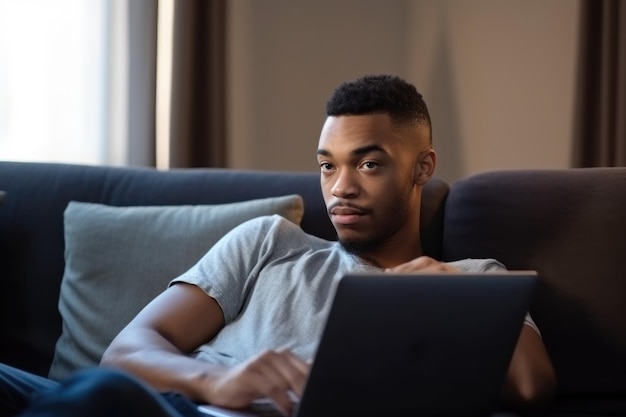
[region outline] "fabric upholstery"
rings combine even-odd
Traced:
[[[422,241],[426,254],[443,260],[495,257],[511,269],[536,269],[541,277],[531,312],[541,331],[557,372],[559,393],[548,415],[557,416],[626,415],[626,257],[623,252],[626,245],[626,168],[494,171],[465,178],[454,183],[450,189],[442,181],[434,179],[425,186],[422,204]],[[63,212],[69,201],[74,200],[120,206],[218,204],[291,194],[303,196],[305,211],[301,226],[305,231],[327,239],[335,239],[335,233],[326,213],[317,173],[271,172],[207,169],[159,171],[151,169],[100,167],[57,164],[0,162],[0,189],[7,192],[0,214],[0,361],[42,375],[47,374],[61,330],[61,317],[57,307],[64,268]]]
[[[62,333],[57,343],[49,377],[59,381],[80,369],[97,365],[104,351],[116,335],[144,306],[165,289],[170,281],[190,268],[212,246],[231,229],[247,220],[264,215],[279,214],[296,224],[300,224],[304,209],[302,199],[297,194],[228,204],[210,205],[148,206],[120,207],[70,201],[64,215],[65,235],[65,270],[60,293],[59,308],[63,322]]]
[[[64,270],[64,244],[63,213],[70,200],[118,206],[179,205],[196,204],[221,204],[297,193],[303,198],[305,210],[301,225],[304,231],[328,239],[337,239],[327,214],[321,193],[318,173],[252,171],[224,169],[180,169],[164,171],[145,168],[88,166],[80,165],[0,161],[0,189],[6,192],[5,202],[0,206],[0,338],[0,361],[40,375],[47,375],[52,360],[56,342],[61,333],[61,318],[58,308],[61,281]],[[444,181],[434,179],[425,186],[422,207],[423,246],[427,254],[436,257],[440,256],[444,206],[448,187]]]
[[[588,403],[597,398],[613,397],[616,402],[621,397],[622,409],[626,410],[626,313],[625,306],[626,282],[626,258],[624,250],[626,241],[626,168],[587,168],[583,169],[503,171],[475,175],[452,184],[445,212],[443,258],[448,260],[467,257],[495,257],[511,269],[536,269],[540,276],[540,284],[531,309],[531,314],[541,330],[549,353],[557,371],[559,397],[575,399],[579,404],[588,399],[586,408],[591,412],[607,412]]]

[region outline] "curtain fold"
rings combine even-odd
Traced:
[[[192,167],[226,167],[225,116],[225,38],[226,0],[159,0],[159,14],[171,13],[170,21],[164,23],[159,15],[159,31],[157,76],[157,100],[157,164],[159,168]]]
[[[619,0],[581,0],[581,11],[579,67],[575,114],[573,166],[577,167],[612,166],[626,166],[626,2]]]
[[[155,166],[155,96],[156,70],[157,4],[152,0],[137,0],[130,2],[122,0],[110,0],[106,5],[108,31],[105,88],[106,94],[103,100],[106,104],[105,141],[103,145],[103,162],[113,165],[148,166]]]

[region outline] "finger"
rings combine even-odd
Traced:
[[[414,272],[418,272],[423,270],[431,266],[438,261],[433,260],[435,259],[426,256],[421,256],[410,261],[396,266],[397,267],[389,268],[385,271],[393,273]]]
[[[302,361],[290,352],[286,351],[267,351],[258,356],[256,360],[250,364],[250,369],[263,377],[262,385],[258,387],[262,395],[272,400],[280,411],[287,414],[291,412],[293,406],[293,402],[288,392],[292,390],[296,392],[301,391],[304,379],[301,366]]]
[[[310,370],[310,363],[301,359],[288,350],[279,351],[289,363],[289,367],[285,368],[287,373],[283,375],[289,380],[290,387],[295,394],[299,397],[301,396]]]
[[[246,407],[254,400],[263,397],[259,387],[263,387],[265,379],[263,375],[248,366],[248,364],[241,364],[225,372],[216,380],[211,389],[211,393],[208,399],[209,402],[215,405],[236,409]]]
[[[438,261],[428,256],[421,256],[409,262],[397,266],[393,268],[388,268],[385,272],[396,273],[407,273],[411,272],[416,273],[430,273],[453,272],[460,272],[458,269],[446,263]]]
[[[299,396],[301,395],[304,388],[304,386],[310,367],[307,363],[296,356],[290,351],[286,349],[282,349],[274,352],[268,352],[266,358],[271,360],[272,371],[280,373],[281,383],[285,383],[287,389]]]
[[[281,369],[286,366],[280,362],[285,362],[285,359],[282,359],[280,355],[273,351],[267,351],[258,356],[258,357],[249,364],[250,370],[259,374],[265,379],[265,385],[264,393],[276,390],[288,391],[289,387],[289,381],[284,376],[285,370]]]
[[[270,369],[272,368],[262,365],[249,374],[249,380],[255,393],[254,397],[249,399],[248,404],[250,404],[254,399],[265,398],[271,401],[279,412],[283,415],[287,416],[291,414],[293,409],[293,403],[286,389],[280,387],[280,384],[275,385],[275,379],[273,378],[273,374],[279,375]]]
[[[281,374],[268,364],[272,362],[268,357],[269,355],[265,353],[249,359],[245,362],[238,365],[223,372],[213,385],[212,389],[211,402],[220,405],[235,408],[239,408],[247,406],[253,400],[264,397],[277,396],[271,392],[277,392],[281,391],[281,384],[283,393],[288,390],[288,383],[282,378]]]

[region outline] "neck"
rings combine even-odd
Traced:
[[[371,265],[382,268],[392,268],[413,260],[423,255],[422,249],[419,220],[419,211],[418,209],[416,215],[396,233],[385,240],[371,247],[355,248],[351,248],[353,253]]]
[[[369,264],[383,269],[392,268],[410,261],[423,255],[422,254],[421,244],[417,238],[417,241],[409,243],[405,241],[400,245],[389,242],[375,249],[362,253],[356,253],[356,255]]]

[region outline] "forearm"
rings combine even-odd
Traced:
[[[262,352],[242,363],[232,367],[221,367],[197,360],[178,350],[157,334],[144,331],[138,332],[134,331],[132,335],[134,342],[122,332],[103,356],[101,365],[121,367],[146,381],[159,391],[173,391],[181,393],[194,400],[232,408],[241,408],[249,405],[254,399],[266,397],[273,401],[285,415],[289,415],[293,406],[289,391],[301,395],[310,366],[287,350],[270,350]]]
[[[524,324],[508,370],[503,391],[503,396],[506,403],[515,407],[525,408],[543,405],[551,399],[556,386],[556,376],[553,368],[540,336],[529,326]]]
[[[123,331],[105,352],[101,360],[101,366],[112,366],[124,369],[141,378],[159,391],[175,391],[183,394],[195,400],[207,402],[211,400],[210,395],[211,383],[217,374],[223,371],[222,367],[198,360],[179,350],[156,332],[146,329],[139,333],[135,331],[132,335],[126,335]]]

